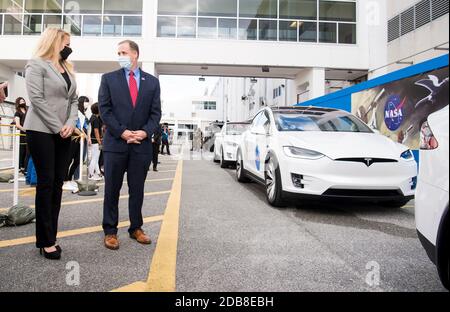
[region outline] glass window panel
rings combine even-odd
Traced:
[[[323,1],[321,0],[319,9],[320,15],[320,20],[336,21],[340,21],[355,22],[356,20],[356,2],[349,2]]]
[[[124,21],[123,32],[124,36],[132,36],[137,37],[142,36],[142,17],[124,17]]]
[[[240,0],[239,8],[239,12],[240,16],[245,17],[250,17],[271,18],[278,18],[278,5],[277,0]]]
[[[178,29],[177,34],[179,38],[195,38],[196,36],[196,18],[183,17],[179,17],[181,18],[178,18]]]
[[[302,42],[317,42],[317,23],[315,22],[299,22],[299,41]]]
[[[103,32],[104,36],[121,36],[122,34],[122,17],[120,16],[104,16],[103,21]]]
[[[100,36],[101,34],[101,16],[84,16],[83,19],[83,36]]]
[[[4,35],[21,35],[22,31],[22,16],[20,15],[4,15]]]
[[[213,18],[199,18],[198,21],[198,37],[201,38],[217,38],[217,19]]]
[[[42,15],[26,15],[24,16],[24,20],[23,31],[24,35],[37,35],[41,34],[42,30]]]
[[[158,0],[158,14],[165,15],[196,15],[197,9],[197,0]]]
[[[0,15],[0,35],[2,35],[2,34],[3,28],[2,30],[3,24],[3,15]]]
[[[220,16],[237,17],[237,0],[199,0],[199,16]]]
[[[319,42],[326,43],[336,43],[337,41],[337,24],[335,23],[319,23]]]
[[[7,13],[22,13],[23,11],[23,0],[0,0],[0,13],[4,12]]]
[[[29,13],[62,13],[62,0],[25,0],[25,11]]]
[[[277,41],[277,21],[275,20],[260,20],[259,23],[259,40],[276,41]]]
[[[104,8],[104,12],[107,14],[142,14],[143,10],[143,0],[105,0],[104,3],[105,7]]]
[[[242,40],[257,40],[257,20],[245,19],[240,19],[239,22],[239,39]]]
[[[66,0],[65,3],[64,12],[74,14],[81,14],[79,13],[88,14],[101,14],[102,12],[102,0],[84,0],[68,1]],[[108,0],[104,2],[106,3],[109,2]]]
[[[280,18],[285,19],[302,19],[317,20],[317,0],[280,0]]]
[[[219,19],[219,38],[222,39],[237,39],[237,20],[235,19]]]
[[[62,22],[62,16],[60,15],[48,15],[44,16],[43,29],[44,30],[47,28],[61,28]]]
[[[352,44],[356,44],[356,24],[339,24],[339,43]]]
[[[160,37],[175,37],[176,35],[176,17],[158,17],[157,36]]]
[[[282,41],[297,41],[297,21],[280,21],[279,24],[279,40]]]
[[[66,15],[64,18],[64,30],[65,30],[70,33],[74,36],[81,36],[81,17],[80,15],[76,15],[70,16]]]

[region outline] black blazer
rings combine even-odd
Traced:
[[[121,69],[117,71],[103,75],[99,92],[99,108],[101,117],[106,127],[103,144],[103,151],[108,152],[124,152],[128,151],[129,145],[120,137],[125,130],[135,131],[142,130],[146,132],[148,136],[141,145],[132,145],[135,152],[143,154],[152,154],[152,145],[151,138],[156,129],[159,125],[161,117],[160,84],[157,78],[141,70],[141,78],[136,108],[133,108],[132,101],[127,81],[124,70]]]

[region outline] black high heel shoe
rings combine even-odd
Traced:
[[[59,253],[62,253],[62,248],[58,245],[56,246],[55,247]]]
[[[53,252],[50,253],[46,252],[44,248],[40,248],[40,255],[43,255],[46,259],[53,260],[60,260],[61,258],[61,252],[60,252],[57,250]]]

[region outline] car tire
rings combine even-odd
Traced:
[[[237,155],[236,168],[236,177],[238,182],[242,183],[246,183],[250,182],[249,178],[246,176],[246,172],[243,163],[243,159],[241,151],[238,151]]]
[[[228,167],[229,164],[227,160],[226,162],[224,158],[224,153],[222,148],[221,150],[220,157],[220,167],[223,169],[229,168]]]
[[[281,208],[286,206],[286,204],[282,197],[283,193],[282,189],[281,176],[280,170],[277,162],[273,158],[269,158],[266,163],[265,174],[265,181],[266,197],[269,204],[275,207]]]
[[[384,206],[391,208],[398,209],[402,208],[410,202],[407,200],[399,200],[397,201],[393,201],[387,202],[382,205],[386,205]]]
[[[217,159],[216,154],[216,150],[214,150],[213,154],[214,152],[213,161],[215,163],[220,163],[220,161],[221,160]]]

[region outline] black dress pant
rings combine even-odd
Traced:
[[[129,209],[130,224],[129,233],[133,233],[135,230],[140,229],[143,225],[142,209],[144,197],[144,189],[145,183],[152,158],[152,154],[143,154],[137,153],[133,150],[133,146],[130,145],[128,151],[123,153],[117,153],[104,151],[104,167],[105,189],[103,221],[103,228],[105,235],[116,235],[118,231],[119,215],[119,199],[125,172],[127,172],[127,179],[129,191],[128,209]]]
[[[36,197],[35,201],[36,211],[36,248],[47,248],[55,245],[58,228],[58,221],[61,205],[64,180],[67,174],[70,149],[71,139],[62,139],[59,134],[55,135],[31,131],[27,131],[27,137],[28,147],[35,166],[37,176]]]
[[[29,157],[29,153],[26,140],[26,137],[22,136],[20,138],[19,161],[19,168],[25,172],[27,171],[28,161]],[[24,133],[20,133],[23,135],[24,135]]]
[[[153,164],[153,168],[156,169],[158,164],[159,158],[160,146],[161,145],[157,143],[153,143],[153,161],[152,159]]]
[[[68,172],[65,181],[72,181],[76,172],[76,171],[79,167],[80,161],[80,142],[72,139],[70,148],[69,167]]]
[[[163,141],[162,143],[161,154],[165,155],[164,154],[164,150],[165,146],[167,150],[167,154],[170,155],[171,155],[170,151],[169,142],[167,142]]]

